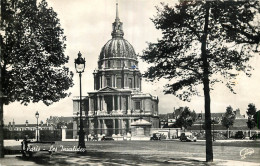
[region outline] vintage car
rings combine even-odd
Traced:
[[[150,140],[161,140],[161,134],[159,133],[153,133],[153,134],[150,138]]]
[[[253,140],[260,139],[260,133],[256,134],[253,134],[250,138],[250,140]]]
[[[238,131],[237,133],[236,131],[235,138],[236,139],[244,139],[245,137],[244,133],[242,132],[244,131]]]
[[[113,141],[115,140],[111,137],[103,136],[101,139],[101,141]]]
[[[197,141],[197,137],[196,137],[190,132],[183,132],[185,133],[181,133],[180,137],[180,141],[185,141],[196,142]]]

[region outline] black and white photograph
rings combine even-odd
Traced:
[[[192,166],[260,166],[260,65],[260,0],[254,0],[51,0],[1,0],[0,23],[0,166],[81,165],[116,166],[120,165],[159,166],[163,165]]]

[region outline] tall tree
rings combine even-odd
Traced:
[[[253,117],[256,125],[259,130],[260,128],[260,111],[259,109]]]
[[[66,38],[62,29],[56,12],[51,8],[50,8],[45,0],[38,1],[39,3],[35,0],[11,0],[1,0],[1,13],[2,17],[1,22],[1,30],[4,31],[4,35],[1,35],[1,78],[2,92],[5,97],[1,103],[1,108],[3,107],[3,103],[8,104],[12,102],[17,101],[25,105],[29,104],[31,102],[36,103],[42,100],[44,104],[49,105],[69,95],[67,91],[69,88],[73,86],[73,73],[64,65],[68,62],[69,57],[64,55]],[[2,138],[0,138],[0,157],[3,157],[3,149]],[[2,110],[0,110],[1,114],[1,122],[3,121]],[[2,125],[0,128],[0,135],[2,135]]]
[[[247,113],[248,117],[247,125],[249,129],[249,137],[251,137],[251,129],[255,127],[256,125],[254,118],[254,116],[256,113],[256,108],[254,104],[252,103],[251,102],[248,106],[247,110],[249,110],[245,113]]]
[[[179,127],[183,127],[185,131],[186,128],[187,129],[188,126],[193,126],[191,125],[195,122],[196,118],[196,114],[195,111],[191,111],[188,107],[184,107],[182,110],[181,108],[179,109],[183,111],[180,112],[180,114],[177,119],[176,122],[176,126]]]
[[[229,105],[226,109],[226,111],[221,121],[222,125],[227,128],[227,136],[229,139],[229,129],[232,125],[233,126],[236,116],[234,112],[232,107],[230,106]]]
[[[256,14],[259,14],[259,1],[222,1],[181,1],[173,7],[162,3],[162,8],[157,7],[157,16],[152,20],[156,28],[162,31],[163,37],[156,43],[149,43],[148,48],[143,51],[142,59],[149,63],[153,64],[144,75],[150,81],[158,80],[162,78],[170,80],[165,87],[164,94],[173,94],[179,97],[180,99],[189,101],[193,95],[197,95],[198,91],[195,87],[200,84],[203,85],[205,108],[206,138],[206,162],[213,161],[212,136],[211,130],[210,91],[216,82],[220,82],[225,83],[230,90],[234,93],[233,86],[234,84],[232,80],[237,76],[239,70],[250,76],[250,67],[247,63],[252,54],[259,51],[258,49],[260,36],[259,29],[259,24],[254,23],[259,20],[255,19]]]

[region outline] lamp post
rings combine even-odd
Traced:
[[[86,148],[85,145],[85,134],[83,125],[82,112],[82,102],[81,85],[81,78],[83,71],[84,73],[85,65],[85,57],[83,60],[82,55],[79,51],[78,56],[78,57],[79,58],[75,59],[75,68],[77,73],[79,73],[80,83],[80,104],[79,109],[80,107],[80,126],[79,126],[80,128],[78,134],[79,134],[79,138],[78,147],[81,148]]]
[[[38,110],[35,114],[36,119],[37,117],[37,121],[36,134],[36,142],[38,142],[38,136],[39,138],[38,133],[38,121],[39,115]]]
[[[211,123],[212,121],[213,127],[213,141],[215,141],[214,134],[214,130],[215,118],[213,116]]]
[[[201,129],[202,123],[201,125],[202,121],[202,113],[198,115],[198,119],[200,120],[200,132],[201,134]]]

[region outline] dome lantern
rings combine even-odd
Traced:
[[[112,36],[112,38],[123,38],[124,34],[123,30],[123,26],[122,28],[123,24],[124,23],[120,22],[118,10],[118,3],[116,3],[116,17],[115,22],[111,25],[113,26],[113,30],[111,34]]]

